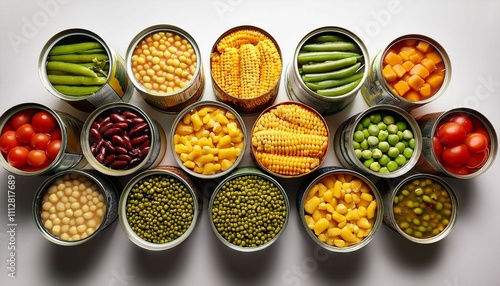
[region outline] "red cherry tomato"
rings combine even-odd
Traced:
[[[485,128],[478,128],[473,131],[475,133],[479,133],[483,135],[487,140],[487,144],[489,147],[490,141],[490,136],[488,132]]]
[[[32,150],[28,152],[27,157],[27,162],[30,166],[37,167],[43,165],[48,159],[47,155],[44,151],[40,150]]]
[[[7,160],[13,167],[20,168],[26,165],[27,161],[27,157],[29,150],[24,147],[20,146],[16,146],[10,150],[7,156]]]
[[[489,156],[489,149],[485,149],[484,151],[477,153],[470,153],[470,157],[468,161],[464,164],[467,168],[472,169],[474,169],[482,167],[487,160]]]
[[[55,159],[59,153],[59,152],[61,148],[61,144],[62,144],[61,140],[55,139],[57,140],[51,140],[47,146],[46,151],[47,154],[50,159]]]
[[[472,152],[477,153],[482,152],[488,148],[488,140],[483,134],[474,132],[469,134],[468,134],[464,142],[467,147],[471,153]]]
[[[436,135],[441,143],[446,146],[455,145],[461,143],[465,140],[467,133],[463,126],[457,123],[453,122],[446,122],[437,130]]]
[[[466,145],[462,143],[454,146],[448,146],[444,147],[443,151],[442,156],[443,161],[448,165],[456,167],[456,166],[460,166],[467,162],[469,160],[470,154]]]
[[[11,126],[13,130],[19,129],[18,128],[22,125],[28,123],[30,123],[33,115],[33,111],[31,110],[22,110],[13,115],[9,120]]]
[[[444,164],[446,165],[443,165],[444,168],[451,173],[458,175],[468,175],[470,172],[470,170],[466,167],[462,165],[463,166],[451,166]]]
[[[42,111],[44,110],[38,112],[33,116],[32,123],[33,126],[37,132],[48,133],[49,133],[59,126],[56,120],[51,114],[46,111]]]
[[[466,133],[470,133],[473,129],[473,123],[469,116],[467,114],[463,113],[457,113],[452,116],[449,121],[452,122],[458,123],[460,125],[466,130]]]
[[[3,133],[0,137],[0,150],[3,154],[7,154],[11,149],[19,145],[19,142],[16,136],[16,132],[12,130]]]
[[[51,136],[45,133],[35,133],[32,137],[30,143],[31,141],[31,147],[34,149],[41,150],[45,150],[47,146],[51,139]]]
[[[58,139],[58,140],[62,139],[62,136],[60,128],[56,128],[58,129],[55,129],[51,132],[50,133],[51,140],[55,140]]]
[[[433,149],[436,156],[439,157],[442,155],[443,147],[440,142],[438,138],[435,135],[433,138]]]
[[[36,132],[32,125],[30,123],[26,123],[22,125],[16,130],[16,135],[18,139],[21,143],[28,143],[30,142],[32,137]]]

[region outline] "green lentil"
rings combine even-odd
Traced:
[[[225,240],[232,244],[244,247],[256,247],[267,243],[275,237],[284,226],[287,215],[286,202],[284,196],[275,184],[264,178],[256,175],[243,175],[226,182],[219,190],[212,203],[212,220],[217,231]]]
[[[127,220],[132,230],[141,238],[146,241],[157,244],[167,243],[176,239],[186,232],[193,220],[194,216],[194,198],[185,185],[177,179],[169,175],[151,175],[141,179],[132,188],[128,196],[126,206],[126,214]]]

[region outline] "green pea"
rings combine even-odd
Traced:
[[[398,131],[398,129],[396,125],[395,124],[391,124],[387,126],[387,130],[389,133],[390,134],[396,134]]]
[[[398,169],[398,164],[394,161],[389,161],[386,165],[387,169],[391,172],[392,172]]]
[[[419,188],[416,188],[418,189],[414,189],[416,190],[414,191],[417,196],[419,196],[423,195],[424,191],[423,193],[423,189]]]
[[[397,123],[396,121],[396,126],[397,126],[399,131],[403,131],[407,129],[407,125],[406,122],[402,121],[398,121]]]
[[[373,146],[371,147],[376,146],[377,146],[379,142],[379,139],[375,136],[369,136],[367,139],[367,141],[368,145]]]
[[[403,136],[403,132],[401,131],[397,131],[397,133],[396,133],[399,138],[400,141],[404,139]]]
[[[383,141],[387,140],[388,134],[389,133],[385,130],[380,130],[379,135],[378,133],[377,138],[380,140],[378,141]]]
[[[372,150],[372,157],[375,159],[380,159],[383,155],[382,151],[380,149],[376,148]]]
[[[370,133],[369,133],[367,128],[366,128],[362,130],[363,133],[365,138],[368,138],[370,135]]]
[[[403,150],[403,155],[406,157],[404,158],[410,159],[412,157],[414,150],[408,147]]]
[[[370,168],[370,166],[374,161],[373,157],[372,159],[371,157],[370,159],[363,161],[364,166],[368,168]]]
[[[410,192],[406,189],[404,189],[401,191],[401,195],[402,194],[405,196],[409,196]]]
[[[378,160],[378,162],[379,162],[381,166],[386,166],[388,163],[389,162],[391,161],[389,157],[387,155],[383,154]]]
[[[380,164],[377,162],[373,162],[372,165],[371,163],[369,168],[373,171],[378,172],[381,168]]]
[[[356,126],[355,131],[362,131],[364,128],[362,124],[360,123],[359,122]]]
[[[394,124],[395,120],[393,119],[395,118],[389,115],[385,115],[383,118],[383,122],[387,125]]]
[[[360,143],[353,140],[352,143],[354,149],[358,149],[361,148]]]
[[[388,168],[384,166],[380,168],[379,173],[383,174],[387,174],[391,172],[387,169]]]
[[[378,145],[378,149],[379,149],[384,153],[386,153],[389,149],[391,147],[389,143],[384,141],[380,141]]]
[[[423,210],[420,208],[418,207],[414,209],[414,213],[418,215],[422,214]]]
[[[393,159],[397,157],[398,157],[399,153],[399,149],[398,149],[395,147],[390,147],[388,151],[387,150],[387,155],[391,158]]]
[[[360,122],[364,128],[367,128],[371,123],[371,121],[369,117],[365,117],[363,118],[362,118],[361,122]]]
[[[365,159],[371,159],[372,157],[372,151],[367,149],[366,149],[362,151],[362,157]]]
[[[380,114],[376,113],[375,114],[371,114],[370,117],[371,122],[375,124],[379,123],[380,121],[381,123],[382,117]]]
[[[377,125],[373,124],[369,126],[368,129],[369,134],[373,136],[377,136],[380,130],[379,129]]]
[[[416,142],[414,138],[413,138],[409,140],[409,147],[413,149],[415,148],[415,146]]]
[[[398,142],[393,146],[398,149],[400,153],[404,153],[403,152],[405,148],[405,147],[404,143],[400,142]]]
[[[403,133],[403,137],[405,140],[409,140],[413,138],[413,132],[410,130],[404,130]]]
[[[361,148],[364,149],[369,149],[369,145],[366,139],[364,140],[360,143]]]
[[[381,123],[380,121],[377,125],[380,131],[381,130],[385,130],[387,129],[387,125],[385,123],[381,121]]]
[[[407,160],[405,156],[401,154],[399,154],[395,159],[394,161],[400,166],[401,166],[406,163]]]
[[[355,149],[355,153],[357,158],[360,159],[362,158],[362,150],[360,149]]]
[[[412,222],[414,223],[412,224],[419,225],[420,225],[420,219],[416,218],[413,218]]]
[[[353,138],[355,142],[362,142],[365,138],[363,131],[359,130],[355,132]]]
[[[387,139],[388,143],[392,146],[395,146],[399,141],[399,137],[395,134],[389,134],[388,137],[388,141]]]

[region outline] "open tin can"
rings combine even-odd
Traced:
[[[75,108],[84,112],[90,112],[101,105],[112,102],[128,102],[134,92],[134,88],[129,82],[126,72],[123,58],[108,46],[100,36],[88,30],[75,28],[62,31],[53,36],[45,45],[41,52],[38,65],[40,78],[45,87],[50,93],[66,102]],[[83,45],[91,45],[86,50]],[[59,46],[65,46],[62,50]]]

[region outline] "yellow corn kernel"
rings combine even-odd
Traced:
[[[309,191],[306,197],[306,199],[308,199],[314,196],[315,196],[318,191],[318,187],[317,184],[316,184],[312,186]]]
[[[197,158],[194,160],[195,164],[199,167],[203,167],[206,164],[210,162],[214,161],[214,157],[216,157],[212,154],[205,154],[207,155],[202,155]]]
[[[342,182],[339,180],[338,179],[335,183],[333,190],[333,196],[338,199],[342,198]]]
[[[356,221],[360,219],[360,218],[359,214],[358,209],[351,209],[347,212],[346,217],[346,219],[350,221]]]
[[[202,126],[203,126],[203,122],[199,115],[196,113],[195,113],[191,115],[192,126],[194,131],[199,131]]]
[[[319,202],[321,203],[318,205],[318,209],[321,210],[326,210],[327,208],[327,206],[326,208],[327,204],[323,202]],[[321,201],[321,199],[319,200]]]
[[[360,202],[360,200],[361,200],[359,195],[355,193],[351,193],[352,201],[356,204]]]
[[[327,238],[328,237],[324,234],[322,233],[318,235],[318,239],[323,242],[326,242]]]
[[[333,220],[332,219],[332,215],[329,213],[328,212],[325,216],[325,218],[329,221]]]
[[[348,226],[344,226],[341,230],[340,236],[347,242],[349,243],[353,243],[357,241],[358,239],[354,233],[351,230]]]
[[[335,210],[333,206],[329,203],[327,203],[326,206],[326,210],[331,213],[333,213]]]
[[[335,237],[340,235],[341,231],[341,229],[336,227],[334,228],[329,228],[327,231],[327,235],[331,237]]]
[[[360,217],[365,217],[366,215],[366,207],[360,206],[358,206],[358,213]]]
[[[337,180],[341,182],[343,184],[347,182],[345,178],[345,174],[341,173],[338,173],[337,176]]]
[[[349,203],[353,202],[352,197],[350,193],[347,193],[346,195],[345,193],[344,200],[347,204],[351,204]]]
[[[305,221],[307,225],[309,228],[309,229],[313,230],[314,228],[315,222],[311,215],[305,215]]]
[[[182,164],[185,166],[190,169],[191,169],[195,168],[196,164],[192,161],[186,161]]]
[[[203,165],[203,170],[202,174],[208,175],[213,174],[215,174],[215,164],[211,162],[209,162]]]
[[[313,219],[316,221],[317,221],[322,218],[324,218],[326,214],[325,211],[323,211],[316,209],[312,214]]]
[[[327,189],[323,194],[324,201],[328,203],[329,202],[332,200],[333,196],[333,192],[331,190]]]
[[[376,201],[371,201],[367,208],[366,213],[366,217],[369,219],[371,219],[375,217],[375,211],[377,207],[377,205]]]
[[[312,214],[318,207],[320,203],[320,199],[318,197],[314,196],[312,198],[307,201],[306,202],[304,205],[304,209],[307,213]]]
[[[189,147],[187,147],[183,144],[176,144],[174,148],[175,148],[175,152],[178,154],[187,153],[189,153],[188,148]]]
[[[361,228],[360,228],[356,235],[358,238],[362,238],[367,236],[369,234],[369,230],[368,230]]]
[[[230,158],[236,159],[239,155],[238,149],[234,147],[229,147],[231,148],[219,148],[218,156],[220,160],[225,159],[232,159]]]
[[[333,220],[337,221],[339,223],[345,222],[346,220],[345,216],[335,211],[332,214],[332,216]]]
[[[315,223],[314,227],[314,231],[316,235],[318,235],[320,234],[328,228],[329,224],[328,220],[325,218],[321,218]]]
[[[181,136],[189,135],[193,133],[194,131],[193,126],[189,125],[181,124],[179,124],[176,129],[175,133]]]
[[[336,180],[335,175],[330,175],[321,179],[321,182],[329,189],[333,189],[334,185]]]
[[[183,153],[179,155],[180,160],[183,162],[185,162],[189,160],[188,157],[188,153]]]
[[[327,244],[331,246],[335,245],[334,244],[334,240],[336,239],[332,238],[327,238],[325,242]]]
[[[181,136],[179,134],[175,133],[174,136],[174,144],[178,144],[180,141]]]
[[[227,132],[229,136],[233,137],[238,136],[241,131],[238,126],[236,122],[231,122],[227,124]]]
[[[336,212],[337,212],[342,215],[347,213],[348,211],[347,207],[344,204],[340,203],[341,204],[337,204],[336,208]]]
[[[337,247],[344,247],[346,246],[346,242],[342,239],[334,239],[334,245]]]
[[[368,219],[364,217],[360,218],[357,222],[357,226],[359,226],[361,228],[366,229],[370,229],[372,226]]]
[[[337,200],[336,198],[332,198],[332,199],[329,203],[335,211],[336,207],[337,209],[338,202],[337,204]]]
[[[196,146],[193,146],[193,149],[191,153],[189,153],[188,158],[188,159],[192,161],[202,155],[202,147],[198,145],[194,145]]]
[[[220,138],[218,143],[217,144],[217,148],[223,148],[227,146],[225,145],[229,145],[231,142],[231,137],[230,135],[226,135]]]
[[[223,171],[227,170],[232,166],[232,162],[231,161],[227,159],[223,159],[220,164],[221,164],[221,170]],[[220,157],[219,158],[220,160]]]
[[[360,196],[361,199],[369,202],[373,201],[373,196],[369,193],[362,193]]]
[[[359,192],[361,187],[363,183],[360,179],[356,178],[357,179],[353,179],[350,183],[351,183],[351,188],[353,192]]]
[[[223,114],[221,113],[217,113],[215,117],[215,121],[220,124],[223,125],[227,125],[229,122],[228,118]]]

